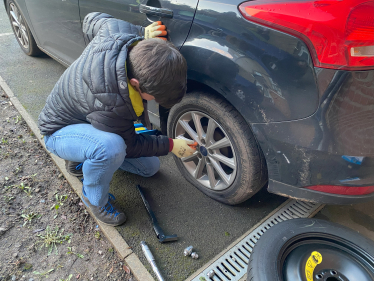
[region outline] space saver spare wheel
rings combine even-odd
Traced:
[[[198,145],[197,150],[192,156],[179,159],[174,156],[177,167],[186,179],[204,193],[215,200],[232,205],[243,202],[258,192],[267,183],[267,169],[263,154],[250,128],[241,115],[226,101],[212,94],[201,92],[191,92],[186,95],[181,102],[171,108],[168,119],[168,135],[173,138],[183,138],[196,141]]]
[[[334,223],[317,219],[292,219],[273,226],[263,234],[255,246],[251,254],[248,266],[248,270],[247,281],[370,281],[374,280],[374,243],[365,237],[350,229]]]

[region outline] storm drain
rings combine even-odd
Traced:
[[[293,200],[290,200],[275,213],[267,219],[242,240],[218,259],[205,269],[196,277],[191,280],[194,281],[208,281],[212,280],[217,281],[238,281],[246,274],[248,262],[253,248],[260,237],[264,233],[272,226],[280,222],[296,218],[308,218],[322,205],[313,203]]]

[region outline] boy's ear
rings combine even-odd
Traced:
[[[130,80],[130,84],[137,89],[139,89],[139,81],[137,79],[133,78],[131,79]]]

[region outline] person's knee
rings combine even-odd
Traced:
[[[122,137],[118,135],[110,133],[111,134],[105,133],[107,134],[103,134],[103,136],[101,140],[100,141],[100,145],[102,149],[100,155],[101,153],[101,157],[112,162],[118,162],[118,166],[119,165],[124,161],[126,154],[126,145]]]
[[[158,157],[150,157],[149,160],[145,166],[144,164],[144,169],[142,172],[142,176],[146,177],[150,177],[154,175],[159,171],[160,167],[160,161]]]

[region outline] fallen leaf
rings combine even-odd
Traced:
[[[123,270],[128,274],[130,274],[131,270],[129,269],[130,268],[125,265],[123,265]]]
[[[112,266],[109,271],[109,273],[112,273],[113,271],[113,266]]]

